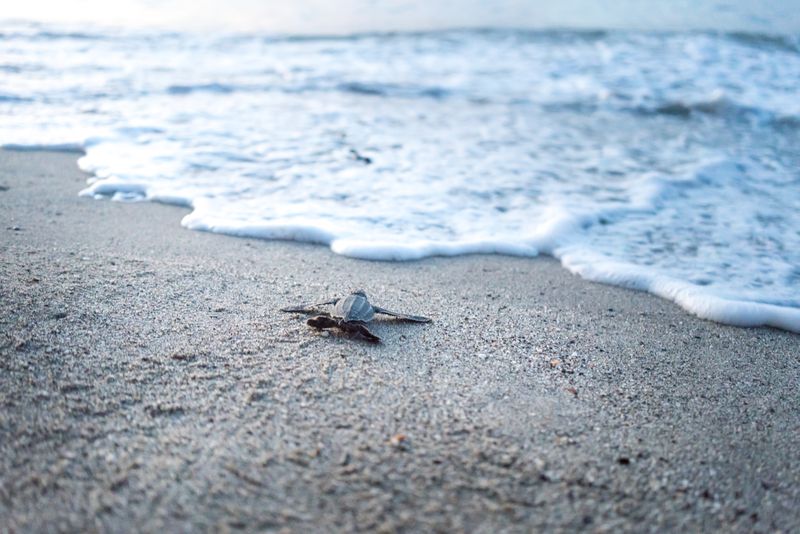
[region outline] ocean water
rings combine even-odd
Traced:
[[[374,260],[396,261],[475,253],[554,256],[568,269],[588,279],[644,290],[671,300],[700,317],[740,326],[768,325],[800,333],[800,32],[668,30],[447,29],[326,36],[286,35],[256,31],[182,31],[23,22],[0,23],[0,145],[19,149],[43,147],[85,151],[78,164],[93,175],[82,195],[121,201],[159,201],[192,208],[181,223],[188,228],[240,236],[313,242],[328,246],[337,254]]]

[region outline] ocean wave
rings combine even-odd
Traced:
[[[51,41],[56,40],[87,41],[107,40],[113,36],[109,33],[95,33],[62,29],[51,26],[44,28],[40,24],[22,23],[11,26],[13,28],[0,31],[0,39],[5,40]]]
[[[759,49],[770,49],[794,53],[800,53],[800,35],[770,34],[766,33],[744,32],[731,32],[722,34],[732,41]]]
[[[79,154],[83,154],[85,151],[85,146],[81,143],[32,143],[28,144],[12,143],[2,143],[0,147],[5,150],[9,150],[22,152],[45,151],[63,152]]]
[[[647,292],[676,303],[685,310],[701,318],[734,326],[747,327],[769,326],[793,332],[800,333],[800,308],[722,297],[701,286],[658,273],[655,269],[616,260],[578,247],[561,251],[558,256],[565,268],[585,279]]]
[[[652,113],[687,118],[697,115],[708,115],[737,120],[755,120],[762,123],[767,122],[783,123],[790,126],[800,120],[800,116],[790,113],[741,103],[721,95],[713,95],[706,100],[688,101],[675,100],[653,105],[637,107],[636,111],[647,114]]]
[[[180,95],[196,92],[208,92],[225,94],[240,90],[252,90],[252,87],[238,87],[234,85],[213,82],[211,83],[203,83],[191,85],[183,85],[179,84],[167,86],[166,90],[169,94]]]
[[[31,102],[35,100],[30,97],[23,96],[5,93],[0,93],[0,103],[18,103]]]
[[[26,72],[31,72],[44,71],[47,67],[42,64],[0,64],[0,72],[4,72],[8,73],[15,74]]]
[[[270,92],[278,91],[288,93],[339,92],[367,96],[373,96],[399,98],[419,98],[442,99],[453,95],[452,91],[442,87],[392,83],[352,81],[336,83],[329,80],[321,80],[317,82],[309,82],[303,81],[293,84],[235,84],[215,82],[207,82],[192,84],[178,84],[168,85],[164,90],[170,95],[186,95],[194,93],[214,93],[218,94]]]
[[[800,35],[766,31],[672,30],[663,30],[656,32],[632,29],[574,28],[563,27],[557,28],[493,27],[488,26],[454,27],[425,30],[362,31],[347,33],[302,33],[286,34],[271,32],[239,32],[219,31],[215,32],[186,30],[181,31],[113,26],[97,26],[91,31],[81,27],[23,21],[0,21],[0,39],[11,40],[33,40],[114,41],[132,38],[162,41],[189,38],[193,40],[212,40],[218,44],[227,46],[243,43],[261,42],[270,45],[286,43],[310,44],[319,43],[338,43],[422,40],[427,39],[443,39],[457,41],[478,37],[490,40],[538,43],[565,44],[602,42],[612,38],[624,38],[647,37],[655,34],[663,37],[702,36],[725,39],[735,43],[755,48],[800,53]]]
[[[451,94],[449,90],[441,87],[427,86],[417,86],[409,84],[405,85],[375,82],[344,82],[337,85],[336,88],[341,91],[365,95],[382,96],[411,97],[422,97],[438,99],[443,98]]]

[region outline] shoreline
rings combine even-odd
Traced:
[[[434,258],[450,258],[463,256],[494,255],[529,259],[542,257],[556,261],[563,268],[587,281],[645,292],[673,303],[690,315],[724,325],[746,328],[769,327],[800,335],[800,308],[764,301],[750,300],[708,292],[703,287],[642,266],[611,258],[568,244],[555,244],[558,240],[551,237],[516,244],[498,242],[454,243],[431,241],[424,245],[408,246],[402,244],[352,245],[352,239],[341,239],[320,227],[250,226],[240,227],[221,224],[210,225],[197,215],[189,200],[161,199],[155,198],[135,202],[152,202],[189,210],[180,220],[180,225],[187,229],[224,235],[229,237],[325,246],[329,251],[347,258],[360,261],[413,262]],[[118,185],[103,185],[101,179],[100,194],[105,198],[95,200],[111,200],[111,196],[127,191],[126,187]],[[79,193],[88,197],[94,197],[94,185],[87,185]],[[79,149],[66,151],[86,155],[85,150]],[[37,151],[16,147],[8,150]],[[568,225],[580,225],[577,218]],[[49,152],[66,152],[58,148]]]
[[[0,519],[13,530],[230,528],[306,530],[322,524],[333,530],[466,530],[589,529],[792,530],[800,526],[800,454],[794,437],[800,427],[798,336],[769,328],[742,329],[698,319],[670,302],[643,292],[589,282],[569,273],[555,259],[481,255],[392,263],[352,260],[315,245],[248,239],[186,230],[177,223],[185,209],[154,203],[123,204],[78,197],[87,177],[77,169],[75,153],[0,150],[2,223],[2,413]],[[300,318],[277,312],[286,305],[329,298],[359,286],[378,306],[434,317],[431,326],[378,321],[374,330],[385,342],[376,347],[340,336],[314,334]]]

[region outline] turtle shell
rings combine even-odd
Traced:
[[[335,305],[332,316],[340,318],[347,322],[353,321],[368,322],[374,318],[375,312],[372,306],[369,302],[364,292],[357,291],[338,301]]]

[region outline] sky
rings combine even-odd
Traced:
[[[71,0],[22,0],[7,2],[0,14],[0,19],[17,19],[77,25],[152,27],[180,30],[212,30],[258,32],[284,34],[342,34],[376,31],[398,31],[472,27],[644,29],[648,30],[703,29],[749,31],[763,33],[800,34],[800,0],[414,0]]]

